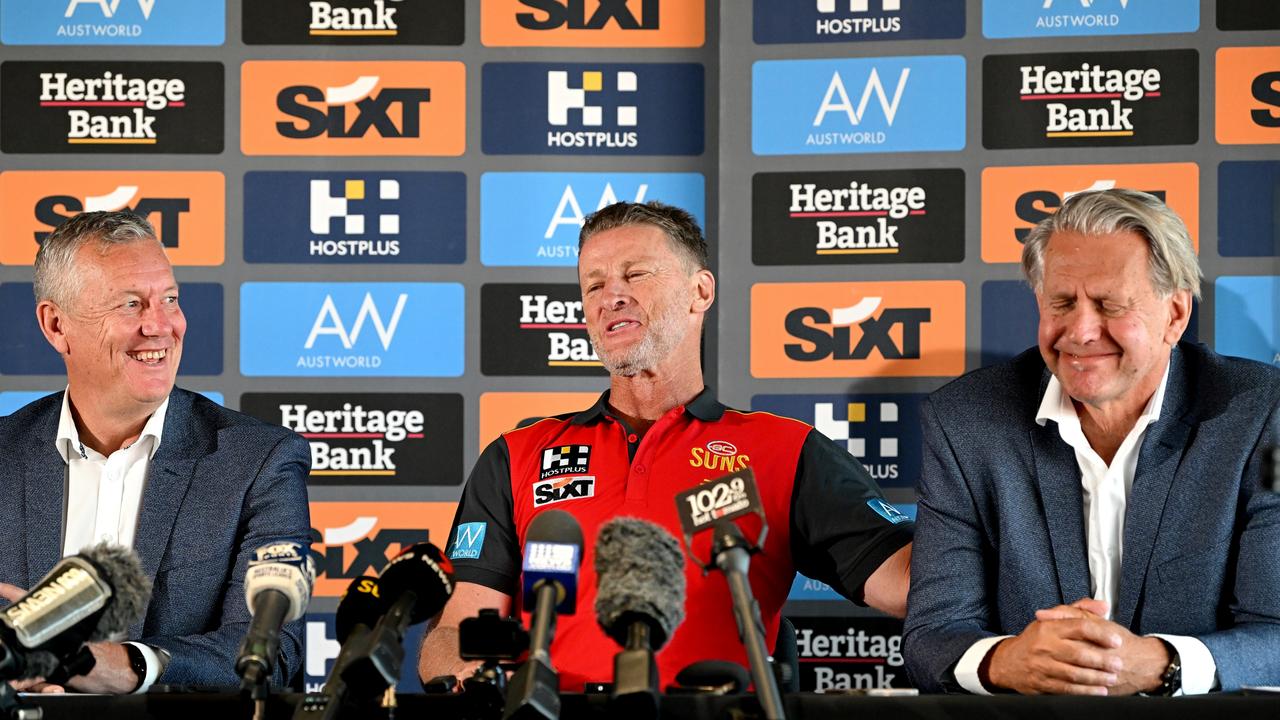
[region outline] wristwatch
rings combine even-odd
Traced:
[[[136,692],[143,684],[147,676],[148,667],[146,659],[143,653],[136,645],[129,643],[123,643],[131,668],[135,673],[137,677],[137,683],[130,692]]]
[[[1174,646],[1161,638],[1170,654],[1170,662],[1161,676],[1162,684],[1150,694],[1156,696],[1172,696],[1182,689],[1182,668],[1179,654]]]

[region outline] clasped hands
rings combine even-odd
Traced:
[[[1121,625],[1106,619],[1108,605],[1104,601],[1086,598],[1069,605],[1062,605],[1037,611],[1035,620],[1018,635],[1001,641],[993,648],[984,661],[980,677],[985,686],[1011,690],[1024,694],[1127,695],[1157,689],[1162,683],[1162,676],[1170,661],[1170,655],[1164,642],[1157,638],[1137,636]]]

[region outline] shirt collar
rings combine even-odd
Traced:
[[[701,392],[693,399],[684,405],[684,413],[704,422],[716,422],[724,415],[725,406],[718,402],[710,388],[705,386]],[[608,407],[609,390],[605,390],[593,406],[575,415],[571,422],[576,425],[585,425],[603,418],[613,416]]]
[[[65,462],[69,462],[74,458],[88,459],[89,453],[95,451],[82,444],[69,405],[69,387],[64,391],[56,441],[56,446]],[[169,399],[167,396],[164,401],[150,417],[146,423],[138,439],[130,447],[146,439],[149,444],[147,458],[151,459],[160,446]]]
[[[1044,426],[1048,420],[1052,420],[1060,425],[1068,418],[1078,420],[1078,415],[1070,397],[1064,392],[1057,377],[1051,374],[1035,418],[1037,424]],[[1137,422],[1154,423],[1159,417],[1163,405],[1173,360],[1171,356],[1157,390],[1149,400]]]

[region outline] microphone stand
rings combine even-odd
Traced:
[[[528,661],[512,677],[508,685],[506,706],[503,715],[503,720],[558,720],[560,713],[559,680],[557,671],[552,667],[549,649],[555,629],[557,597],[560,591],[556,582],[542,581],[536,585],[536,604],[531,624]]]
[[[739,636],[747,652],[753,683],[766,720],[784,720],[785,714],[775,676],[771,671],[758,604],[754,598],[748,580],[751,546],[736,525],[730,522],[716,524],[712,553],[717,567],[724,573],[730,589]]]

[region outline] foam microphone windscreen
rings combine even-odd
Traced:
[[[665,529],[649,521],[634,518],[620,517],[607,522],[600,530],[596,541],[594,562],[597,578],[596,615],[601,628],[621,646],[625,646],[629,625],[638,620],[650,624],[652,649],[659,649],[684,618],[686,583],[684,568],[685,559],[679,542]]]
[[[151,582],[142,568],[139,558],[133,550],[119,545],[101,543],[80,551],[80,555],[90,561],[99,569],[103,580],[111,586],[113,595],[88,640],[92,642],[111,639],[125,633],[131,624],[142,618],[151,596]]]
[[[413,591],[418,597],[410,614],[410,624],[417,624],[432,617],[443,609],[454,589],[453,565],[440,549],[430,543],[423,542],[415,544],[405,549],[384,567],[378,578],[386,600],[391,603],[406,592]]]
[[[342,596],[335,614],[335,627],[336,637],[339,643],[345,643],[354,627],[361,624],[372,627],[387,610],[388,606],[377,578],[366,576],[359,576],[352,581]]]

